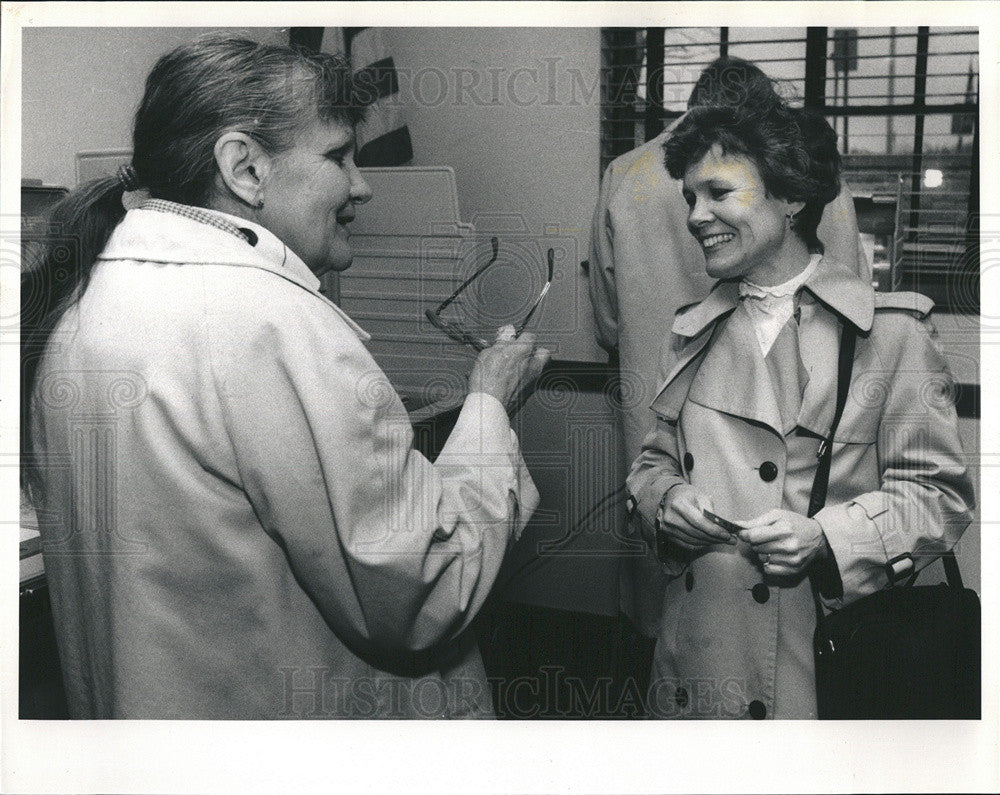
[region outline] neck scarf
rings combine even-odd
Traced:
[[[766,357],[783,327],[794,314],[796,293],[810,277],[816,268],[821,257],[816,253],[802,272],[782,284],[770,286],[761,286],[744,279],[739,286],[740,297],[753,323],[762,354]]]

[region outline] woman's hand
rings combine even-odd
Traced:
[[[535,334],[525,333],[515,339],[501,339],[480,353],[473,367],[469,380],[469,392],[483,392],[497,398],[512,416],[526,399],[550,357],[549,351],[543,348],[537,348]]]
[[[740,539],[749,544],[760,559],[766,573],[770,575],[781,576],[797,575],[805,571],[814,560],[824,558],[828,553],[828,545],[821,526],[816,520],[788,510],[774,509],[754,519],[739,522],[747,528],[738,534]]]
[[[713,505],[712,498],[691,485],[679,484],[671,488],[665,495],[657,514],[661,529],[673,543],[687,550],[693,550],[722,543],[736,544],[735,537],[706,518],[702,510],[712,511]]]

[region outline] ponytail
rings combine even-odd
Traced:
[[[147,78],[145,92],[134,119],[131,168],[119,179],[111,178],[90,182],[70,194],[52,209],[50,232],[39,257],[22,268],[22,361],[21,424],[22,484],[31,490],[40,484],[38,468],[31,455],[30,407],[39,365],[57,322],[86,289],[95,260],[125,213],[122,203],[124,184],[144,188],[151,197],[191,205],[210,207],[216,169],[214,144],[225,131],[239,130],[249,135],[269,153],[280,153],[293,146],[300,130],[313,119],[342,122],[354,126],[364,113],[348,62],[341,57],[213,34],[176,48],[159,59]]]
[[[21,484],[31,495],[40,485],[38,462],[34,461],[31,433],[31,399],[35,389],[38,368],[52,333],[61,318],[85,290],[97,257],[126,212],[122,204],[123,184],[116,178],[104,178],[87,183],[66,196],[51,209],[46,236],[41,248],[34,255],[22,244],[21,309]]]

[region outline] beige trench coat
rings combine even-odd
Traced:
[[[266,229],[239,220],[260,238],[255,247],[223,230],[176,215],[140,209],[130,211],[110,238],[83,297],[55,329],[39,378],[33,412],[39,451],[45,456],[45,499],[40,514],[45,563],[71,714],[80,718],[269,718],[490,716],[491,700],[479,652],[467,628],[491,588],[508,545],[523,527],[538,501],[502,405],[484,394],[469,395],[454,431],[434,465],[413,449],[409,418],[394,390],[363,344],[368,336],[319,292],[317,278]]]
[[[609,350],[617,350],[625,400],[621,417],[625,468],[639,454],[643,439],[653,425],[648,407],[656,392],[659,358],[664,339],[680,307],[704,299],[714,283],[706,274],[703,251],[686,227],[688,211],[677,181],[671,178],[664,167],[662,146],[670,135],[669,129],[656,138],[614,160],[605,172],[592,226],[589,271],[589,288],[599,343]],[[655,636],[663,588],[654,559],[624,556],[620,581],[622,610],[648,635]],[[846,187],[825,210],[817,233],[830,259],[847,265],[869,281],[872,271],[860,244],[852,199]]]
[[[795,425],[783,428],[766,364],[734,282],[720,283],[705,301],[677,314],[674,343],[664,355],[665,379],[652,407],[658,419],[627,479],[643,522],[653,523],[661,496],[673,485],[687,481],[713,497],[716,513],[734,520],[750,519],[776,507],[806,513],[820,438],[828,435],[834,409],[840,318],[860,329],[848,402],[836,433],[827,506],[816,515],[834,554],[844,596],[827,601],[829,607],[841,606],[889,585],[885,564],[900,555],[911,555],[918,570],[955,544],[972,519],[973,490],[957,431],[957,416],[949,396],[950,374],[921,319],[931,309],[931,301],[914,293],[879,294],[846,269],[830,264],[815,271],[800,293],[799,352],[808,379]],[[674,554],[663,567],[668,578],[649,694],[651,712],[662,717],[738,718],[743,717],[807,718],[816,716],[812,644],[815,610],[808,579],[766,578],[746,544],[711,546],[698,555]]]

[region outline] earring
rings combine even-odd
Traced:
[[[257,199],[255,206],[256,209],[262,209],[264,205],[264,200],[262,197]]]

